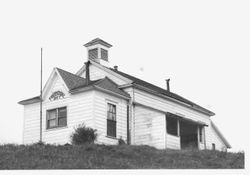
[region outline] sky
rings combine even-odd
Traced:
[[[246,150],[249,146],[247,133],[249,132],[249,94],[250,86],[249,79],[250,71],[249,66],[250,50],[250,20],[249,1],[224,1],[218,0],[202,1],[198,0],[182,1],[141,0],[133,1],[129,0],[123,1],[112,0],[98,1],[45,1],[9,1],[0,1],[0,78],[1,82],[0,91],[2,93],[0,123],[0,143],[22,143],[23,117],[23,106],[16,103],[18,101],[39,95],[40,81],[40,48],[43,47],[43,84],[45,84],[54,67],[58,67],[71,72],[76,73],[87,59],[86,49],[83,45],[93,39],[98,37],[113,45],[109,52],[111,66],[117,65],[120,70],[138,77],[164,88],[166,87],[165,79],[170,78],[170,90],[216,113],[216,115],[211,118],[232,146],[232,151],[239,151]]]

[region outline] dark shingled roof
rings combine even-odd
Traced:
[[[158,93],[172,98],[182,102],[190,105],[194,108],[201,110],[212,115],[216,115],[213,112],[206,109],[183,97],[182,97],[179,95],[172,92],[171,92],[159,87],[145,81],[137,78],[133,76],[120,71],[112,68],[108,68],[111,70],[121,75],[122,76],[127,78],[133,81],[133,83],[144,87],[154,91]]]
[[[70,91],[86,87],[91,85],[99,87],[104,89],[109,90],[115,93],[117,93],[124,96],[129,97],[131,97],[127,93],[119,89],[118,90],[118,85],[111,80],[107,77],[105,77],[105,78],[93,81],[90,81],[88,85],[86,83],[86,79],[71,73],[61,69],[57,68],[56,68],[67,86]]]
[[[84,86],[86,84],[86,80],[83,78],[72,73],[66,71],[59,68],[56,68],[64,81],[67,86],[69,90],[75,89],[79,87]]]
[[[92,86],[98,87],[123,96],[130,98],[130,95],[122,90],[119,89],[117,84],[115,83],[107,77],[105,77],[105,78],[93,81],[90,81],[88,85],[86,83],[86,79],[71,73],[66,71],[59,68],[56,68],[69,90],[70,91],[74,90],[74,91],[85,87]],[[35,103],[40,101],[40,97],[39,96],[28,99],[24,100],[23,100],[17,103],[22,104],[24,105],[27,104]]]
[[[75,90],[86,87],[91,85],[99,87],[124,96],[129,97],[131,97],[127,93],[119,89],[118,90],[118,85],[108,78],[106,76],[105,78],[93,81],[90,81],[88,85],[86,83],[86,79],[71,73],[61,69],[57,68],[57,69],[65,83],[69,89],[71,92],[71,90]]]
[[[130,95],[122,90],[119,89],[117,84],[115,83],[107,77],[106,77],[103,79],[98,80],[95,84],[94,82],[94,85],[110,91],[116,93],[127,97],[130,98]]]

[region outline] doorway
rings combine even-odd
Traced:
[[[180,121],[180,137],[181,149],[188,149],[186,148],[194,149],[192,148],[198,149],[198,140],[197,129],[197,125],[193,124],[190,122]]]

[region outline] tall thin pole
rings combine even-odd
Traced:
[[[41,73],[40,71],[40,142],[42,142],[42,53],[43,49],[41,47],[41,63],[40,67],[41,65],[40,69]]]

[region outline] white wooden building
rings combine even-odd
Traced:
[[[43,90],[42,97],[42,140],[47,143],[65,144],[70,142],[70,136],[76,126],[83,123],[90,127],[97,129],[98,135],[97,143],[112,144],[118,144],[118,139],[124,139],[128,144],[137,145],[149,145],[161,149],[183,149],[191,146],[200,149],[213,149],[225,151],[230,145],[212,121],[210,117],[216,114],[174,93],[168,89],[166,90],[161,88],[118,70],[116,66],[113,68],[108,67],[109,58],[108,53],[109,49],[112,45],[98,38],[84,44],[88,51],[88,60],[75,75],[71,73],[58,68],[54,68]],[[23,144],[27,144],[38,142],[40,138],[40,96],[18,102],[24,106]]]

